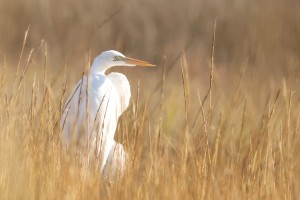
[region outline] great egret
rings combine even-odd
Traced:
[[[106,70],[115,66],[126,66],[131,67],[136,66],[153,67],[156,66],[147,62],[127,57],[117,51],[112,50],[103,52],[94,59],[89,75],[85,76],[77,83],[72,92],[67,99],[62,113],[61,122],[63,137],[63,142],[67,147],[74,143],[76,147],[80,146],[88,150],[88,156],[90,156],[91,152],[95,152],[100,165],[100,170],[108,171],[109,165],[118,165],[123,169],[125,161],[125,153],[122,145],[115,142],[114,137],[117,125],[118,119],[128,106],[131,95],[130,86],[126,77],[120,73],[112,73],[105,75]],[[114,170],[116,166],[111,166]],[[117,157],[112,158],[114,155]]]

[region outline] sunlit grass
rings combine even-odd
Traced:
[[[61,144],[59,123],[61,108],[67,93],[72,89],[72,85],[67,82],[64,73],[57,75],[47,71],[47,62],[37,63],[44,67],[37,70],[34,60],[27,63],[28,58],[22,58],[18,75],[13,85],[7,85],[8,80],[15,78],[8,71],[1,76],[0,99],[0,133],[1,148],[0,155],[0,185],[1,199],[149,199],[255,199],[259,198],[276,199],[296,199],[299,194],[299,117],[299,97],[283,83],[277,90],[267,90],[265,86],[260,89],[267,95],[262,106],[257,96],[254,84],[249,91],[248,83],[244,78],[246,71],[242,66],[241,72],[236,74],[236,80],[230,93],[222,92],[222,86],[212,76],[213,88],[208,91],[199,91],[198,85],[190,84],[188,61],[183,54],[178,66],[182,68],[178,82],[170,82],[165,76],[162,69],[157,70],[158,78],[154,82],[160,84],[155,93],[150,95],[141,81],[130,81],[138,82],[139,86],[133,86],[133,96],[130,108],[121,117],[117,132],[117,141],[123,143],[129,157],[124,175],[113,182],[102,179],[96,164],[88,168],[78,162],[76,156],[66,153]],[[50,84],[53,77],[58,81],[54,84]],[[1,70],[7,70],[9,66],[2,66]],[[255,105],[264,109],[254,109]]]
[[[298,199],[300,195],[300,134],[299,55],[299,14],[297,1],[220,1],[161,1],[157,0],[141,2],[131,1],[127,4],[122,1],[107,2],[93,0],[78,2],[70,7],[68,0],[63,0],[60,7],[57,1],[17,1],[1,1],[0,7],[0,199],[289,199]],[[125,173],[113,181],[103,178],[96,163],[85,166],[73,152],[66,152],[61,142],[60,118],[65,99],[76,83],[88,69],[89,59],[101,51],[114,48],[134,57],[138,56],[159,66],[153,69],[119,68],[112,69],[126,74],[131,85],[132,97],[129,108],[121,115],[115,139],[123,145],[128,156]]]

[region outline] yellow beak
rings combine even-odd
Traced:
[[[132,58],[126,57],[122,59],[124,60],[123,61],[127,63],[128,64],[132,64],[137,66],[148,67],[156,67],[156,65],[154,65],[148,62]]]

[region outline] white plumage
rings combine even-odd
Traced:
[[[91,67],[90,74],[82,78],[76,85],[66,101],[61,118],[61,123],[63,138],[63,143],[68,147],[73,144],[79,151],[87,150],[89,157],[93,152],[97,156],[100,166],[101,172],[105,165],[106,170],[111,167],[115,171],[118,169],[124,169],[126,156],[122,145],[117,143],[114,139],[116,129],[119,118],[128,106],[131,95],[129,82],[123,74],[117,73],[112,73],[105,75],[106,70],[114,66],[144,66],[151,67],[156,66],[146,62],[126,57],[122,54],[113,50],[102,52],[98,57],[96,57]]]

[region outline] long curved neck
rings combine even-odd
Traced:
[[[105,71],[112,67],[112,66],[109,65],[109,63],[103,61],[99,61],[96,59],[95,59],[91,67],[90,74],[105,74]]]

